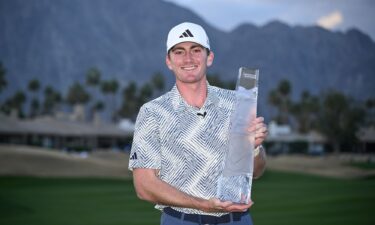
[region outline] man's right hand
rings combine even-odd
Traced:
[[[243,212],[248,210],[254,203],[250,200],[251,201],[247,204],[242,204],[234,203],[230,201],[222,201],[217,198],[212,198],[207,201],[209,202],[207,212]]]

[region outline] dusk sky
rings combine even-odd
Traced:
[[[330,30],[345,31],[354,27],[371,36],[372,40],[375,40],[375,1],[371,0],[165,0],[190,9],[199,15],[207,22],[217,28],[228,31],[240,24],[246,22],[261,26],[273,20],[279,20],[292,26],[297,25],[307,26],[318,25]]]

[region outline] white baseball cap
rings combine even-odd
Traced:
[[[169,32],[167,40],[167,52],[174,46],[177,44],[184,42],[192,42],[197,43],[201,45],[206,48],[210,49],[209,40],[207,35],[204,29],[199,25],[192,23],[188,22],[184,22],[172,28]]]

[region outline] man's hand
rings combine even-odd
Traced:
[[[249,127],[248,132],[252,133],[255,132],[255,140],[254,147],[257,147],[262,144],[266,137],[267,137],[268,133],[267,127],[265,123],[264,122],[264,118],[262,117],[257,117],[257,118],[253,120]]]
[[[251,201],[247,204],[239,204],[228,201],[221,201],[217,198],[212,198],[210,199],[209,200],[209,206],[207,210],[205,211],[212,212],[243,212],[248,210],[253,204],[254,203],[250,200]]]

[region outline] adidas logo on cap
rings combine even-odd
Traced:
[[[182,35],[178,38],[189,37],[194,37],[192,33],[191,33],[189,29],[186,30],[186,31],[182,33]]]
[[[167,52],[174,46],[182,42],[193,42],[201,45],[206,48],[210,49],[209,40],[207,35],[204,29],[199,25],[192,23],[188,22],[184,22],[174,27],[169,31],[167,41]]]

